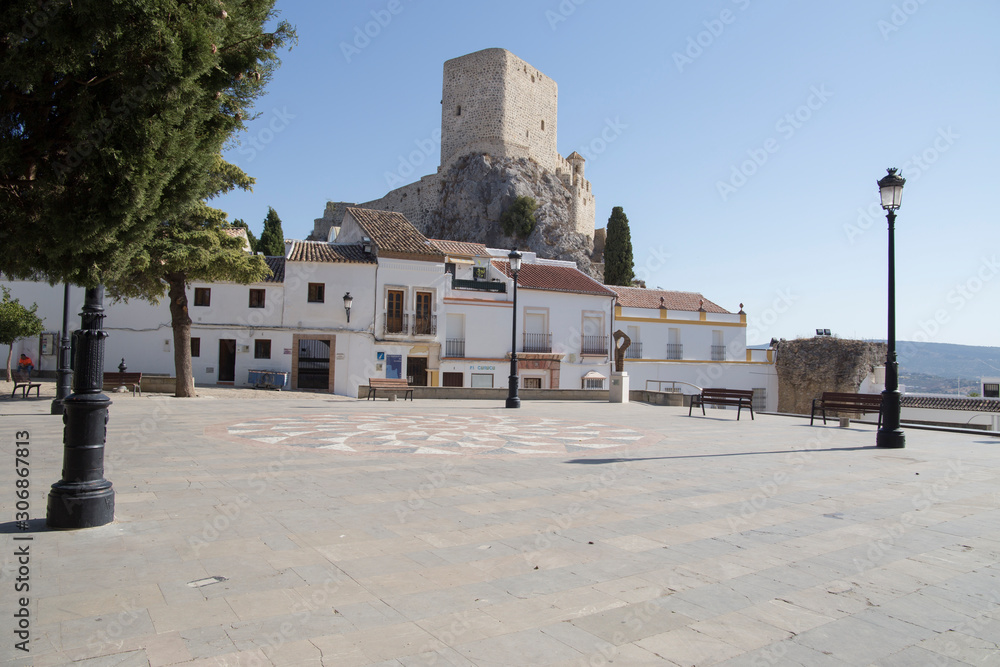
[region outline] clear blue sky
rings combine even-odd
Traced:
[[[819,326],[843,337],[886,338],[886,220],[878,206],[875,181],[896,166],[907,180],[897,222],[897,335],[898,339],[1000,346],[1000,229],[997,224],[997,158],[1000,154],[1000,4],[993,0],[845,0],[834,3],[749,0],[716,0],[698,3],[573,0],[482,2],[387,0],[360,2],[279,0],[277,8],[299,31],[299,45],[287,54],[258,109],[261,115],[226,156],[257,179],[253,194],[230,194],[214,202],[259,233],[269,205],[280,214],[286,238],[304,238],[328,200],[362,202],[388,192],[387,175],[400,172],[400,160],[423,159],[407,182],[437,169],[438,146],[423,155],[439,125],[443,61],[485,48],[505,47],[556,81],[559,87],[558,147],[563,156],[575,150],[589,156],[586,168],[597,202],[597,227],[605,225],[613,206],[622,206],[629,218],[637,273],[651,287],[699,292],[733,312],[745,303],[751,344],[812,334]]]

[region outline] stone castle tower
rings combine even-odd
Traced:
[[[528,159],[559,180],[569,193],[569,209],[566,214],[572,230],[593,239],[595,224],[595,203],[590,184],[584,177],[584,158],[575,152],[564,158],[557,152],[557,135],[558,87],[556,82],[505,49],[490,48],[445,61],[443,74],[441,132],[441,161],[436,173],[423,177],[418,181],[393,190],[378,200],[357,204],[361,207],[401,212],[421,230],[425,231],[440,208],[439,196],[442,180],[462,157],[484,153],[492,158]],[[343,216],[343,203],[329,202],[322,218],[316,220],[310,238],[327,241],[331,227],[338,226]]]

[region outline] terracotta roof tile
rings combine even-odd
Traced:
[[[518,276],[518,287],[523,288],[591,294],[606,296],[615,296],[614,292],[591,278],[574,267],[540,264],[530,264],[522,263]],[[511,277],[509,261],[499,260],[494,260],[492,264],[507,276]]]
[[[464,242],[448,240],[430,239],[431,243],[437,247],[441,252],[448,255],[465,256],[473,257],[478,256],[489,256],[485,244],[472,242]]]
[[[702,300],[705,312],[725,314],[731,314],[730,312],[705,298],[699,293],[662,290],[617,286],[608,286],[618,294],[618,304],[624,307],[647,308],[661,308],[661,303],[669,310],[698,312],[701,305]]]
[[[1000,412],[1000,400],[986,398],[966,397],[943,397],[908,395],[902,395],[900,404],[904,407],[927,409],[937,409],[960,410],[983,412]]]
[[[283,283],[285,270],[285,257],[281,256],[266,256],[265,261],[272,272],[272,275],[264,280],[264,282]]]
[[[228,236],[234,238],[242,238],[244,245],[244,251],[250,252],[251,249],[247,233],[245,228],[238,227],[236,228],[223,228],[223,232]]]
[[[423,235],[400,213],[350,207],[346,209],[365,231],[372,240],[379,251],[434,257],[443,262],[442,251]]]
[[[377,261],[374,255],[364,253],[361,244],[332,244],[324,242],[294,240],[288,256],[288,261],[339,263],[376,263]]]

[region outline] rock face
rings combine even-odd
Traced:
[[[578,232],[573,221],[573,196],[561,179],[541,169],[534,161],[523,158],[500,158],[480,154],[464,156],[441,176],[438,204],[417,228],[428,237],[483,243],[494,248],[518,248],[535,252],[541,257],[573,261],[584,273],[595,274],[591,262],[594,241],[588,235]],[[501,215],[520,196],[531,196],[538,204],[535,229],[525,240],[505,236],[500,224]]]
[[[856,393],[862,382],[876,366],[884,365],[886,354],[886,344],[826,337],[780,341],[777,349],[776,368],[779,385],[779,412],[798,414],[810,414],[813,399],[821,396],[824,391]]]

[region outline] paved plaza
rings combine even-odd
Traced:
[[[47,487],[60,479],[62,424],[45,398],[1,401],[0,663],[13,665],[156,666],[423,666],[782,665],[839,666],[1000,665],[1000,439],[989,435],[906,429],[907,449],[877,450],[872,425],[809,427],[808,419],[713,410],[691,417],[681,408],[584,402],[525,401],[519,411],[503,409],[503,401],[368,401],[313,394],[246,392],[191,399],[113,394],[105,470],[116,491],[116,519],[109,526],[77,531],[48,531],[43,521]],[[14,524],[18,431],[29,434],[31,520],[24,531]],[[30,653],[17,650],[19,596],[28,596]],[[23,567],[27,567],[30,591],[15,592]],[[16,555],[27,544],[31,558]]]

